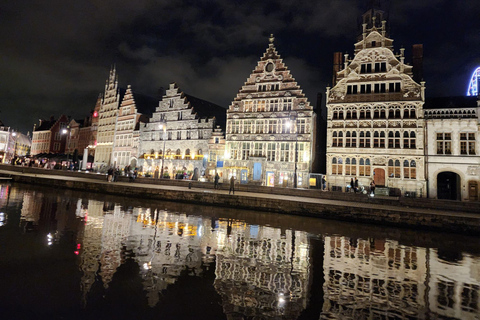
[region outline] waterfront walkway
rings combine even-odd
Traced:
[[[436,202],[429,199],[402,199],[390,197],[380,198],[371,198],[363,194],[348,194],[336,192],[323,192],[319,190],[273,188],[239,185],[234,195],[229,195],[228,184],[224,184],[220,190],[215,190],[212,183],[195,182],[145,178],[139,178],[134,182],[128,182],[128,178],[122,177],[116,182],[107,182],[105,175],[97,174],[0,165],[0,176],[11,177],[13,181],[43,185],[142,198],[186,202],[290,214],[312,216],[329,219],[399,226],[411,228],[424,228],[480,235],[480,203],[466,205],[459,202]]]

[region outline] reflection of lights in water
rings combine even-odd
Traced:
[[[286,301],[286,300],[283,293],[279,293],[278,300],[278,305],[279,307],[283,307],[285,305]]]
[[[3,226],[4,224],[5,218],[5,214],[4,212],[0,212],[0,226]]]
[[[53,244],[53,237],[51,233],[50,232],[47,236],[47,242],[49,246]]]

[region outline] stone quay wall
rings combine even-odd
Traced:
[[[142,179],[138,178],[135,183],[106,183],[106,175],[90,174],[9,166],[15,169],[6,174],[5,166],[0,166],[3,176],[10,176],[14,182],[43,185],[59,188],[68,188],[77,190],[148,199],[161,200],[219,206],[225,207],[299,215],[354,222],[394,226],[419,229],[429,229],[478,235],[480,231],[480,215],[459,213],[452,211],[450,215],[438,204],[437,208],[443,209],[441,213],[434,210],[426,210],[420,207],[409,207],[402,205],[397,201],[395,206],[387,203],[378,204],[378,199],[365,197],[370,203],[352,200],[352,197],[364,197],[360,195],[348,194],[350,202],[344,201],[332,202],[309,196],[301,191],[314,191],[320,194],[336,193],[332,192],[321,192],[317,190],[302,190],[282,189],[291,192],[284,195],[277,191],[278,196],[265,196],[249,190],[250,194],[234,195],[218,192],[211,192],[203,188],[197,188],[198,184],[205,186],[210,183],[182,181],[179,186],[184,188],[154,188],[148,182],[156,180],[147,178]],[[244,186],[240,185],[235,191],[241,191]],[[127,177],[121,177],[120,181],[128,181]],[[426,199],[415,199],[420,202]],[[72,177],[67,179],[61,177]]]

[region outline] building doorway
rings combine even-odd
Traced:
[[[460,200],[460,179],[459,175],[453,172],[443,172],[438,174],[437,179],[437,198],[439,199],[456,200]]]
[[[373,173],[374,175],[374,181],[376,186],[385,186],[385,170],[380,168],[376,168]]]
[[[469,193],[469,200],[472,201],[477,201],[478,199],[478,185],[477,181],[469,181],[468,187]]]

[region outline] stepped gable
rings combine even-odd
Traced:
[[[312,109],[302,90],[292,75],[275,48],[273,33],[269,38],[269,44],[265,52],[258,62],[257,65],[239,91],[232,103],[231,108],[239,101],[245,99],[266,97],[267,92],[270,97],[289,97],[304,98],[303,103],[305,109],[312,110]]]
[[[185,98],[192,108],[199,118],[210,118],[215,117],[217,125],[224,129],[226,124],[226,109],[220,106],[215,104],[195,97],[184,93]]]

